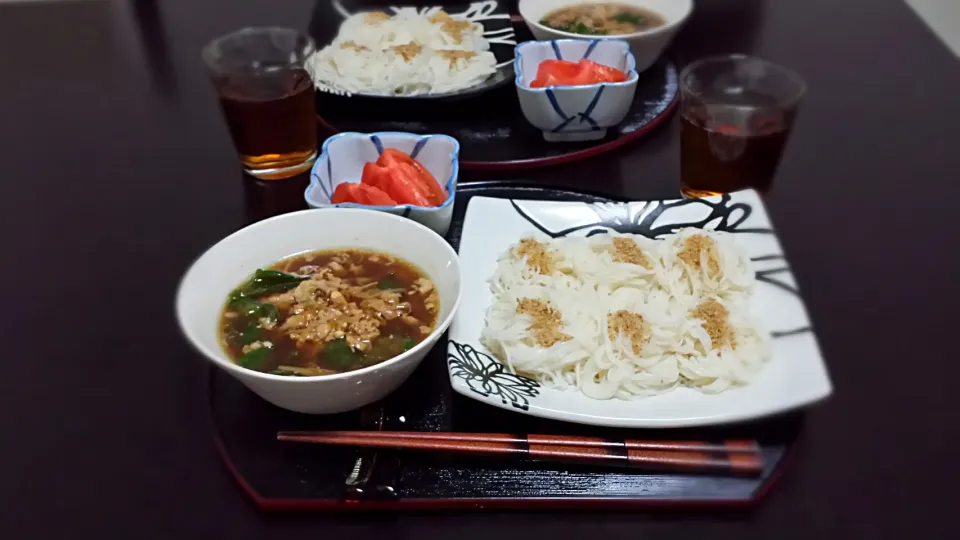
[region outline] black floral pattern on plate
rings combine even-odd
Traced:
[[[515,210],[527,221],[552,238],[563,237],[575,232],[590,229],[586,236],[605,233],[609,229],[621,233],[639,234],[651,238],[656,238],[673,233],[682,228],[706,228],[727,232],[743,232],[773,234],[772,228],[738,228],[742,223],[748,219],[752,212],[752,208],[749,204],[741,202],[733,203],[731,196],[727,194],[716,202],[705,199],[684,199],[672,201],[654,201],[633,204],[619,203],[592,203],[586,204],[599,216],[596,222],[551,232],[521,208],[515,200],[510,201]],[[701,205],[710,208],[710,213],[706,218],[696,221],[656,225],[658,220],[667,210],[692,205]]]
[[[463,379],[466,384],[472,391],[485,397],[491,396],[498,397],[504,403],[525,411],[529,409],[529,399],[538,396],[540,384],[532,379],[506,371],[505,366],[487,354],[478,350],[471,345],[458,343],[450,339],[447,360],[451,377]]]

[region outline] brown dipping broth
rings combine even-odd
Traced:
[[[586,35],[618,35],[629,34],[663,26],[666,22],[662,16],[648,9],[620,3],[600,3],[598,4],[581,4],[569,6],[551,11],[539,22],[543,25],[561,31]]]
[[[251,294],[239,303],[234,302],[236,295],[253,281],[249,281],[231,293],[221,315],[219,327],[222,346],[232,361],[245,368],[278,375],[309,376],[348,372],[377,364],[403,353],[425,339],[434,329],[439,308],[438,296],[435,289],[428,294],[410,293],[418,279],[429,277],[412,264],[384,253],[355,249],[340,249],[305,253],[281,261],[264,270],[259,270],[252,280],[263,273],[268,278],[278,278],[282,281],[285,277],[269,271],[286,272],[294,281],[284,290],[275,290],[260,294]],[[294,315],[297,304],[269,300],[285,292],[293,293],[299,283],[325,267],[331,267],[333,274],[351,287],[370,283],[367,291],[396,291],[401,293],[400,302],[410,305],[403,313],[416,319],[418,324],[406,323],[401,316],[390,320],[380,314],[379,335],[370,340],[366,350],[361,351],[347,343],[346,338],[329,340],[297,340],[281,327],[287,319]],[[277,321],[272,328],[263,324],[263,315],[274,313]],[[269,342],[270,346],[250,350],[251,344]],[[433,309],[428,309],[427,304],[433,302]]]

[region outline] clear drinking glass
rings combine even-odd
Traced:
[[[293,29],[265,27],[261,28],[244,28],[213,40],[202,50],[202,57],[209,70],[233,140],[246,171],[254,176],[265,179],[287,178],[309,169],[317,156],[317,140],[313,83],[303,64],[315,50],[315,43],[311,38]]]
[[[703,58],[687,66],[680,74],[681,108],[681,191],[685,197],[701,197],[750,188],[765,192],[769,190],[806,86],[801,77],[793,71],[762,59],[739,55]]]

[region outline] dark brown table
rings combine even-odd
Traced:
[[[831,402],[810,412],[799,455],[765,504],[751,514],[485,513],[342,517],[265,516],[246,501],[217,461],[206,420],[204,376],[207,365],[180,339],[173,316],[173,291],[183,270],[204,248],[245,223],[245,184],[197,53],[209,38],[245,24],[307,25],[310,0],[118,2],[78,1],[0,5],[0,226],[3,232],[3,353],[0,386],[0,538],[352,538],[375,534],[395,538],[835,538],[945,538],[959,530],[954,507],[960,428],[956,402],[960,365],[956,343],[958,317],[960,160],[960,65],[900,0],[797,1],[697,0],[697,12],[672,51],[681,63],[708,52],[750,51],[794,67],[806,77],[811,87],[768,204],[805,295],[837,390]],[[678,140],[675,120],[647,138],[609,156],[548,170],[518,173],[513,177],[642,198],[677,194]]]

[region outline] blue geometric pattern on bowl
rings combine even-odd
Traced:
[[[599,130],[600,128],[597,122],[590,115],[596,106],[604,90],[605,86],[601,85],[597,89],[587,108],[583,112],[578,113],[574,116],[567,116],[562,110],[552,89],[547,87],[546,92],[548,100],[555,111],[563,120],[550,132],[558,132],[562,130],[574,120],[578,119],[581,124],[585,122],[589,124],[592,130]]]
[[[399,132],[386,132],[366,133],[344,132],[328,138],[322,145],[321,153],[312,169],[310,183],[304,194],[305,202],[313,208],[346,207],[388,212],[410,218],[427,226],[442,235],[446,233],[452,217],[459,167],[459,144],[457,140],[446,135],[438,134],[423,135]],[[373,206],[350,203],[331,204],[331,199],[336,187],[343,182],[360,183],[363,167],[366,163],[376,161],[385,148],[397,149],[416,159],[438,179],[446,179],[445,186],[448,195],[443,204],[435,207],[422,207],[410,205],[382,206]]]
[[[527,120],[542,130],[547,140],[585,140],[604,137],[607,128],[621,122],[626,115],[635,93],[638,75],[635,69],[635,59],[624,40],[574,39],[524,42],[517,46],[515,56],[516,85],[521,107]],[[619,83],[600,83],[588,85],[556,86],[533,88],[528,85],[535,78],[540,62],[556,59],[576,62],[582,59],[589,59],[601,64],[619,69],[627,74],[627,80]]]

